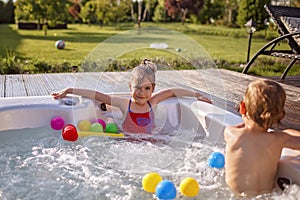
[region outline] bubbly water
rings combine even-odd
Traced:
[[[187,177],[193,177],[198,181],[200,188],[198,196],[192,199],[220,199],[241,199],[234,196],[224,182],[224,169],[213,169],[208,166],[207,159],[210,153],[214,151],[223,152],[223,148],[212,145],[200,139],[190,142],[182,142],[181,138],[172,141],[172,136],[150,136],[158,139],[155,143],[150,137],[125,139],[116,139],[101,137],[92,137],[80,138],[75,142],[68,142],[63,140],[59,131],[55,131],[48,128],[37,128],[0,132],[0,199],[87,199],[110,199],[131,199],[136,200],[155,199],[155,195],[144,191],[142,187],[142,177],[150,172],[158,172],[163,178],[172,181],[177,189],[177,199],[190,199],[181,195],[179,191],[180,181]],[[253,199],[299,199],[300,186],[292,186],[283,193],[275,190],[272,194],[260,196]],[[187,130],[185,135],[191,134]]]

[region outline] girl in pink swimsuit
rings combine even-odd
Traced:
[[[68,94],[74,94],[82,96],[98,101],[102,102],[106,104],[118,107],[121,111],[123,115],[123,119],[122,128],[125,132],[134,133],[151,133],[154,127],[154,115],[152,107],[158,104],[158,103],[171,97],[182,96],[186,96],[195,97],[199,100],[211,103],[211,101],[198,92],[182,88],[173,88],[162,90],[154,94],[155,82],[155,74],[157,70],[157,65],[146,59],[139,65],[132,70],[129,85],[131,93],[131,97],[130,99],[115,95],[111,95],[92,90],[76,88],[68,88],[64,90],[57,93],[52,94],[55,99],[63,98]]]
[[[132,102],[131,99],[130,99],[128,107],[128,111],[122,125],[124,131],[132,133],[151,133],[151,132],[155,126],[154,123],[154,114],[152,110],[152,107],[149,101],[147,102],[149,106],[149,111],[144,113],[136,113],[131,111],[130,108]]]

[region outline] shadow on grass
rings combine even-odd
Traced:
[[[160,29],[158,29],[157,34],[156,36],[149,37],[149,35],[146,30],[146,32],[145,33],[141,30],[137,30],[135,35],[134,29],[133,29],[129,32],[125,31],[121,31],[117,34],[101,32],[102,31],[96,32],[84,32],[76,31],[76,29],[73,33],[73,31],[69,29],[65,32],[61,33],[62,35],[63,36],[59,36],[51,35],[48,31],[48,36],[38,35],[34,34],[22,35],[22,38],[25,39],[37,40],[50,41],[62,40],[70,42],[87,43],[100,43],[104,41],[107,43],[114,43],[123,44],[130,43],[133,41],[136,43],[143,43],[147,42],[151,43],[159,38],[160,41],[169,40],[167,39],[171,36],[167,35],[161,35]],[[122,32],[125,33],[125,36],[119,36],[114,39],[106,40],[110,38],[121,33],[122,35]],[[144,37],[143,34],[144,34],[146,35]]]
[[[84,33],[72,32],[65,33],[71,36],[51,36],[49,35],[45,37],[46,36],[32,35],[23,35],[22,38],[26,39],[50,41],[62,40],[71,42],[90,43],[99,43],[112,36],[112,34],[100,33],[86,32]]]
[[[20,43],[22,38],[21,37],[20,35],[7,24],[1,24],[0,27],[0,54],[3,55],[5,51],[10,50],[11,50],[15,51]]]

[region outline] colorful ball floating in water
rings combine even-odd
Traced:
[[[61,49],[60,50],[65,48],[65,42],[62,40],[58,40],[59,41],[56,41],[55,46],[57,49]]]
[[[157,185],[156,190],[156,195],[158,199],[163,200],[170,200],[176,198],[176,189],[174,183],[169,180],[163,180]]]
[[[57,130],[62,130],[62,136],[64,140],[71,141],[75,141],[78,139],[79,135],[77,131],[78,127],[79,131],[92,133],[93,132],[94,132],[96,136],[98,133],[104,133],[103,126],[106,126],[106,133],[117,133],[118,129],[116,124],[112,123],[106,124],[104,120],[100,119],[95,120],[93,124],[91,124],[91,122],[87,120],[82,120],[78,122],[77,127],[77,129],[74,125],[70,124],[69,124],[65,126],[65,122],[63,118],[59,116],[56,116],[51,119],[50,125],[52,129]]]
[[[224,167],[225,163],[225,159],[223,154],[219,152],[212,152],[209,156],[208,160],[208,164],[210,167],[220,169]]]
[[[194,178],[188,177],[184,179],[183,179],[180,184],[180,192],[185,196],[190,197],[194,197],[198,195],[199,191],[199,185],[197,181]]]
[[[147,174],[143,177],[142,181],[142,185],[144,190],[151,193],[155,193],[156,188],[158,184],[162,181],[162,177],[158,173],[154,172],[151,172]]]
[[[106,123],[106,127],[105,131],[109,133],[117,133],[118,129],[117,125],[114,123],[108,123],[107,125]]]
[[[78,138],[78,134],[77,130],[75,126],[71,124],[66,125],[63,129],[62,132],[63,139],[68,141],[72,141],[72,142],[77,140]]]
[[[52,119],[50,123],[51,128],[55,130],[60,130],[64,127],[65,123],[63,118],[59,116],[57,116],[53,118]]]
[[[80,131],[89,131],[91,126],[91,122],[87,120],[82,120],[78,122],[77,126]]]
[[[116,133],[118,132],[118,128],[116,124],[114,123],[107,123],[103,120],[102,119],[99,119],[91,121],[86,120],[82,120],[78,122],[77,126],[79,130],[79,131],[88,132],[104,132],[104,131],[108,133]]]
[[[102,125],[97,122],[92,124],[91,125],[89,131],[92,132],[103,132],[103,128]]]
[[[162,179],[161,175],[155,172],[150,172],[144,176],[142,180],[142,184],[143,188],[146,192],[155,193],[157,198],[160,200],[171,200],[175,198],[176,198],[176,188],[174,184],[169,180],[162,180]],[[188,177],[184,179],[183,179],[180,184],[180,191],[184,196],[189,197],[194,197],[198,195],[200,189],[199,186],[198,182],[194,178]]]
[[[102,125],[104,131],[105,129],[106,131],[106,122],[105,121],[101,119],[97,119],[97,122]]]

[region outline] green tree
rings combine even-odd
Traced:
[[[22,20],[35,20],[39,23],[37,24],[45,23],[43,24],[49,23],[53,26],[57,24],[57,22],[63,21],[67,21],[68,17],[69,17],[67,5],[69,4],[69,0],[17,0],[16,5],[15,14],[17,21]]]
[[[0,1],[0,23],[4,23],[5,17],[4,11],[5,9],[5,5],[3,1]]]
[[[292,4],[292,6],[299,7],[300,7],[300,0],[294,0]]]
[[[224,1],[222,0],[217,0],[213,1],[205,1],[204,4],[203,8],[200,10],[199,17],[201,23],[204,24],[214,23],[217,20],[222,20],[225,13],[224,12],[225,8]]]
[[[145,0],[145,7],[144,9],[142,21],[150,21],[153,14],[152,13],[155,7],[155,6],[158,2],[158,0]]]
[[[242,27],[243,27],[246,22],[252,18],[256,23],[258,29],[263,29],[264,27],[264,20],[269,17],[268,13],[265,11],[264,6],[266,4],[268,4],[272,1],[268,0],[241,0],[239,6],[238,14],[237,19],[238,24]]]
[[[132,0],[131,5],[132,3],[131,10],[132,15],[134,22],[135,22],[139,25],[137,26],[140,27],[140,24],[142,20],[142,14],[143,0]],[[137,14],[135,17],[134,13],[134,9],[136,6],[134,5],[137,5]],[[137,20],[136,18],[137,15]]]
[[[8,3],[4,3],[3,1],[0,1],[0,23],[14,23],[14,5],[13,0],[9,0],[9,1],[6,2]]]
[[[97,20],[97,13],[96,15],[97,9],[97,1],[89,1],[85,3],[81,11],[80,15],[83,20],[83,22],[88,23],[89,26],[91,23],[95,23]],[[103,0],[104,3],[105,0]]]
[[[236,23],[236,20],[237,12],[239,5],[238,7],[239,0],[226,0],[225,3],[225,9],[224,20],[224,24],[228,25],[229,26],[230,26]]]
[[[179,13],[182,24],[184,24],[188,14],[192,14],[190,13],[197,15],[199,14],[199,10],[203,7],[204,3],[204,0],[166,0],[165,3],[165,7],[168,12],[168,15],[173,18],[175,18]]]
[[[102,24],[114,23],[117,28],[118,21],[119,22],[121,22],[128,18],[128,13],[130,9],[131,0],[92,0],[94,1],[90,1],[86,2],[81,12],[81,18],[82,16],[84,22],[88,22],[89,24],[99,22],[102,27]]]
[[[158,22],[166,21],[166,13],[165,4],[165,0],[158,0],[158,3],[155,8],[154,12],[153,21]]]
[[[127,14],[130,12],[130,8],[131,0],[109,0],[110,4],[110,9],[107,15],[110,21],[114,23],[115,24],[115,28],[117,28],[118,23],[127,20],[129,15]]]

